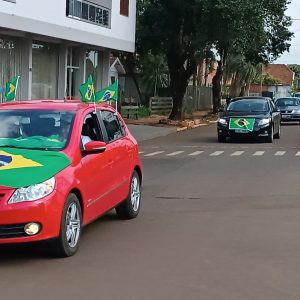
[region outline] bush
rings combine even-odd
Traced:
[[[146,106],[141,106],[140,108],[139,106],[138,114],[139,118],[142,118],[150,116],[150,112],[149,108],[145,107]]]

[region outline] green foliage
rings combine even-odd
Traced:
[[[271,85],[279,85],[283,83],[278,79],[274,77],[268,73],[259,76],[252,81],[252,83],[256,84]]]
[[[295,74],[294,82],[293,83],[292,92],[296,92],[300,90],[300,65],[294,64],[292,65],[288,65],[288,66]]]
[[[139,118],[142,118],[150,116],[150,112],[151,113],[149,108],[144,106],[140,106],[138,110],[138,114]]]
[[[158,88],[169,87],[169,73],[167,63],[164,55],[153,55],[150,53],[141,59],[141,65],[142,83],[147,93],[152,96],[157,96]]]
[[[140,56],[144,56],[150,53],[154,55],[163,54],[166,58],[170,74],[170,87],[174,103],[173,109],[170,118],[181,118],[182,100],[190,78],[195,73],[197,63],[206,58],[206,53],[213,48],[217,51],[219,66],[213,82],[214,100],[220,99],[223,72],[229,56],[241,56],[243,63],[243,72],[234,72],[246,82],[250,81],[254,75],[256,66],[260,63],[267,63],[273,61],[285,51],[289,49],[291,39],[293,35],[288,29],[291,23],[290,18],[284,15],[290,0],[151,0],[137,0],[137,50]]]

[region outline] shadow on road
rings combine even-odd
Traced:
[[[54,257],[49,250],[50,242],[48,241],[42,241],[44,242],[39,242],[23,244],[18,244],[0,245],[0,266],[6,265],[7,266],[18,263],[31,261],[38,259],[57,259],[57,257]],[[114,212],[109,212],[88,225],[84,227],[81,238],[83,243],[90,243],[94,236],[101,236],[101,230],[107,230],[109,229],[104,229],[105,225],[110,226],[109,223],[118,221],[122,222],[116,215]]]

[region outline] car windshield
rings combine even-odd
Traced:
[[[277,106],[299,106],[300,104],[300,103],[299,99],[295,98],[297,99],[287,98],[281,98],[277,100],[276,103]]]
[[[230,103],[227,108],[227,111],[236,112],[267,112],[268,110],[268,104],[266,100],[254,99],[239,99],[241,100],[236,100]]]
[[[31,149],[54,150],[61,150],[66,146],[68,142],[75,113],[68,111],[44,110],[0,110],[0,147],[7,147]]]

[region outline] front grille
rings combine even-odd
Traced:
[[[0,225],[0,239],[8,238],[12,238],[21,237],[27,236],[25,232],[24,231],[24,227],[26,224],[25,222],[24,224],[20,224],[4,225]]]

